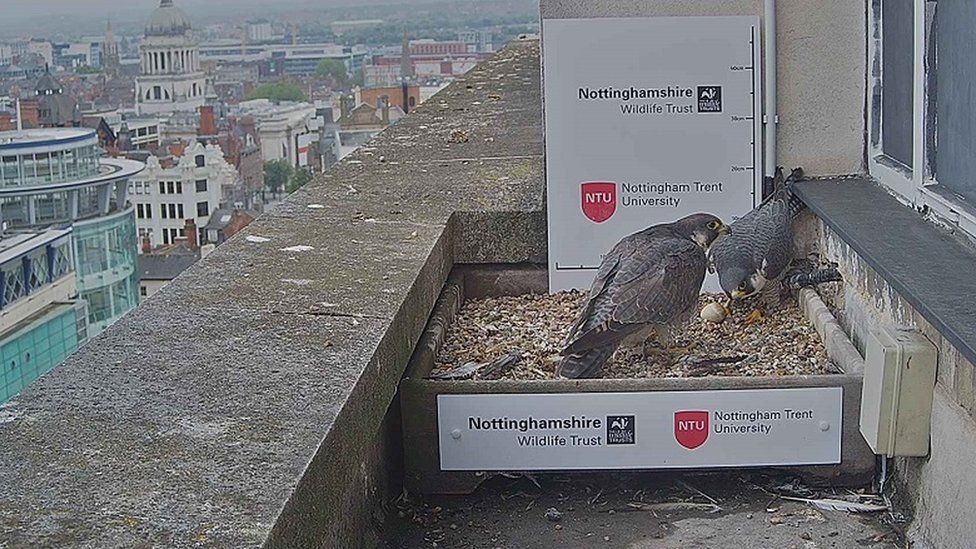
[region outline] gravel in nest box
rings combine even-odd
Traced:
[[[752,300],[735,304],[730,317],[718,324],[702,320],[696,312],[674,336],[670,349],[663,349],[655,339],[643,348],[620,348],[604,367],[603,378],[640,378],[720,376],[772,376],[831,373],[835,371],[814,328],[801,313],[793,297],[787,297],[777,308],[765,309],[765,319],[749,325],[744,320],[759,301]],[[443,372],[471,362],[487,363],[514,351],[521,352],[522,360],[503,377],[513,379],[553,379],[565,337],[585,302],[585,292],[568,291],[549,295],[533,294],[466,300],[449,329],[435,363],[435,372]],[[723,296],[705,294],[701,297],[697,311]]]

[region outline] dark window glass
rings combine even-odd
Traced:
[[[936,104],[936,129],[935,176],[938,182],[967,199],[976,200],[976,129],[976,35],[976,3],[962,1],[938,2],[935,22],[937,67],[934,80],[937,89]]]
[[[885,155],[909,167],[912,167],[913,118],[913,2],[909,0],[883,0],[882,15],[882,110],[881,116],[882,149]]]

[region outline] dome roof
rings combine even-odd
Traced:
[[[173,0],[161,0],[158,8],[153,12],[148,21],[145,28],[145,36],[184,36],[191,28],[191,24],[189,19],[185,13],[179,8],[174,5]]]

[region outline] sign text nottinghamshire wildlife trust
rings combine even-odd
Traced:
[[[698,211],[711,212],[730,222],[753,207],[761,180],[761,148],[760,76],[754,62],[758,55],[757,17],[682,17],[670,18],[543,19],[543,39],[550,289],[588,288],[602,255],[624,236],[656,223],[668,222]]]
[[[441,465],[442,470],[535,470],[558,469],[705,467],[815,464],[839,463],[840,455],[843,389],[839,388],[678,392],[502,395],[439,395],[438,400],[438,422]]]

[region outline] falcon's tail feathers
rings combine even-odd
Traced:
[[[599,347],[580,353],[571,354],[563,357],[557,366],[556,373],[558,377],[569,379],[590,378],[599,377],[603,366],[616,349],[616,345],[608,345]]]
[[[802,179],[804,175],[803,168],[797,167],[792,170],[789,176],[784,179],[782,188],[788,195],[788,205],[791,218],[795,218],[806,206],[792,190],[793,184]]]

